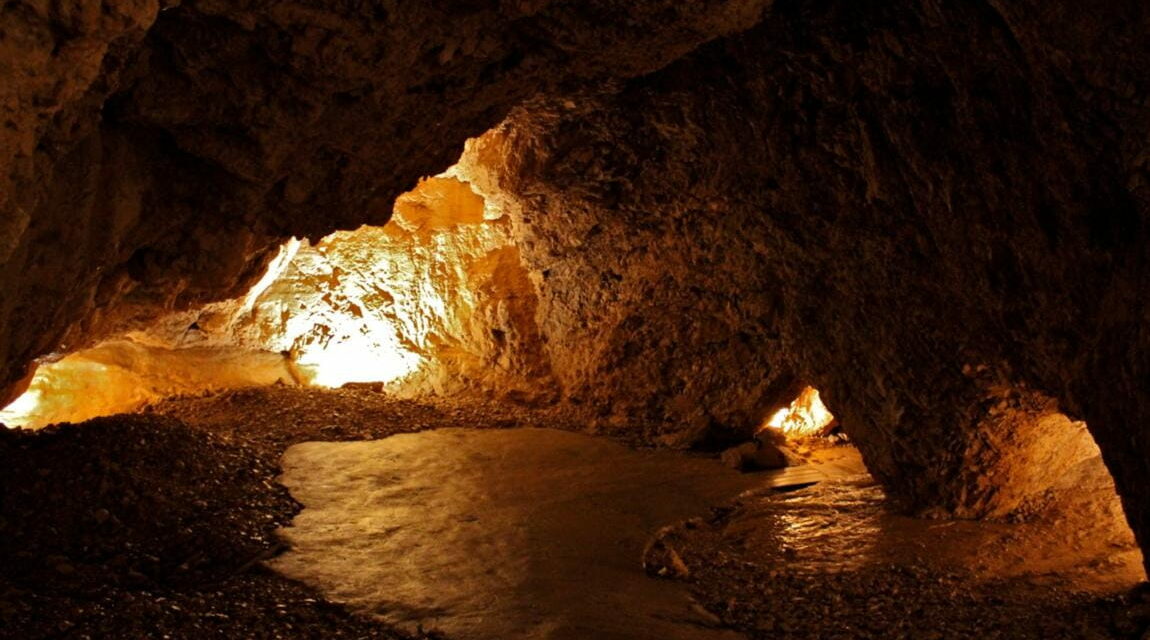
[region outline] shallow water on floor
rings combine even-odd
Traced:
[[[636,451],[604,439],[547,429],[480,430],[444,429],[365,442],[300,444],[285,453],[283,482],[305,508],[282,533],[293,549],[270,563],[275,570],[319,587],[332,599],[405,628],[439,629],[456,638],[543,638],[712,639],[741,637],[716,627],[717,620],[692,601],[682,583],[650,578],[641,570],[642,547],[661,526],[708,513],[710,508],[764,482],[764,476],[738,474],[715,461],[664,451]]]
[[[877,565],[930,566],[943,571],[959,571],[976,581],[1022,578],[1038,584],[1056,583],[1076,591],[1111,593],[1128,589],[1143,579],[1141,556],[1105,477],[1094,485],[1083,475],[1078,492],[1061,496],[1062,502],[1031,521],[1014,523],[961,520],[937,520],[909,517],[891,509],[880,487],[866,474],[823,482],[800,491],[785,493],[756,492],[743,498],[738,509],[721,524],[724,538],[745,550],[760,563],[785,565],[788,571],[809,574],[848,571]]]
[[[1015,524],[917,519],[894,512],[851,448],[813,451],[813,466],[742,476],[713,461],[666,451],[636,451],[605,439],[548,429],[469,430],[441,429],[365,442],[307,443],[290,448],[284,458],[283,482],[306,507],[282,533],[293,549],[270,563],[275,570],[320,588],[330,599],[409,630],[438,628],[454,638],[702,639],[739,637],[693,600],[685,582],[650,578],[642,571],[643,549],[654,534],[682,555],[696,590],[713,612],[745,629],[745,618],[770,621],[782,614],[772,603],[779,597],[809,599],[811,589],[826,591],[812,602],[838,597],[844,624],[906,624],[905,603],[891,597],[889,620],[866,609],[853,618],[849,586],[874,582],[876,595],[897,587],[916,594],[931,585],[940,601],[924,595],[920,604],[960,628],[983,629],[981,584],[994,591],[1007,582],[1019,619],[1042,618],[1046,600],[1075,592],[1116,593],[1141,580],[1141,564],[1103,468],[1084,467],[1057,505],[1036,521]],[[970,611],[950,611],[945,603],[950,588],[963,595]],[[774,622],[811,626],[828,613],[806,614]],[[805,485],[801,490],[778,492],[778,485]],[[811,476],[835,478],[808,487]],[[868,594],[863,604],[885,610]]]

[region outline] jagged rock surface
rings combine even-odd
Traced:
[[[501,184],[521,205],[525,259],[542,280],[541,301],[556,373],[575,390],[612,397],[595,379],[622,366],[610,384],[665,404],[686,388],[735,428],[760,413],[764,396],[754,393],[788,370],[822,390],[828,404],[863,449],[869,467],[908,507],[979,516],[1007,513],[1089,454],[1078,426],[1057,412],[1086,420],[1116,480],[1135,531],[1144,542],[1149,534],[1150,399],[1144,389],[1150,358],[1144,285],[1150,254],[1146,155],[1148,82],[1136,43],[1148,20],[1144,7],[1124,2],[1087,15],[1049,4],[1004,7],[973,2],[949,6],[831,2],[818,5],[779,4],[759,29],[706,47],[662,72],[630,82],[619,92],[531,106],[517,113],[505,133]],[[572,348],[593,335],[605,351]]]
[[[567,397],[610,417],[638,415],[693,429],[701,425],[747,432],[797,379],[815,385],[864,451],[869,468],[908,506],[978,516],[1007,511],[1081,457],[1070,417],[1086,420],[1113,474],[1135,533],[1150,546],[1150,315],[1144,290],[1150,262],[1149,68],[1142,43],[1150,21],[1145,4],[1131,0],[1087,8],[1067,2],[775,2],[759,28],[712,44],[659,72],[592,93],[587,87],[651,72],[706,40],[756,23],[765,2],[501,2],[340,5],[199,1],[163,10],[143,2],[119,13],[39,11],[21,3],[4,6],[5,48],[25,66],[0,67],[10,157],[3,158],[0,300],[0,383],[11,390],[32,358],[154,319],[159,311],[241,293],[255,280],[281,239],[386,221],[395,195],[450,164],[463,141],[500,121],[511,106],[532,99],[506,126],[491,177],[515,204],[523,259],[535,279],[550,364]]]
[[[167,310],[239,295],[254,282],[287,235],[316,237],[389,218],[392,200],[422,176],[438,173],[452,163],[465,139],[492,127],[519,100],[568,85],[653,71],[710,38],[749,27],[758,20],[766,0],[713,0],[686,4],[664,0],[624,3],[602,0],[575,5],[544,0],[489,2],[352,3],[255,1],[235,3],[206,0],[177,3],[136,2],[114,7],[92,0],[73,0],[48,6],[23,2],[7,3],[0,14],[0,108],[5,120],[0,139],[0,387],[10,399],[32,360],[53,351],[73,351],[108,333],[134,327]]]
[[[440,176],[425,180],[396,201],[394,216],[388,225],[334,233],[315,244],[288,242],[265,278],[244,297],[164,317],[131,338],[176,349],[195,346],[281,353],[295,366],[299,383],[334,387],[349,382],[381,382],[390,393],[406,396],[455,393],[471,388],[522,399],[546,399],[554,394],[536,323],[536,298],[514,240],[509,218],[476,193],[460,177]]]

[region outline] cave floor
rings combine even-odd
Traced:
[[[0,637],[439,638],[438,632],[400,627],[332,603],[339,595],[288,578],[270,569],[293,558],[275,531],[290,524],[301,508],[278,482],[280,458],[290,446],[304,442],[378,440],[365,445],[403,442],[392,435],[449,428],[419,436],[487,437],[492,434],[458,427],[579,429],[579,423],[555,413],[481,402],[436,405],[395,400],[367,389],[324,391],[273,387],[166,401],[141,414],[34,432],[0,432]],[[1136,550],[1115,545],[1089,525],[1090,510],[1075,504],[1049,521],[1007,524],[915,520],[890,513],[881,491],[865,474],[845,477],[840,454],[835,480],[785,493],[765,487],[767,474],[735,476],[677,500],[648,499],[653,505],[632,523],[659,535],[642,559],[638,538],[603,551],[605,577],[624,581],[640,601],[689,606],[698,637],[1048,638],[1139,637],[1150,618],[1150,598],[1129,590],[1139,578]],[[544,447],[531,447],[502,463],[528,472],[532,461],[560,468]],[[448,487],[482,486],[484,460],[458,467]],[[585,522],[602,516],[582,505],[556,520],[550,538],[582,518],[585,532],[597,531]],[[568,609],[577,618],[604,598],[590,589]],[[651,454],[605,440],[564,433],[558,439],[577,438],[629,454]],[[512,527],[499,550],[513,559],[517,537],[544,534]],[[647,578],[640,573],[643,559],[653,571],[665,565],[668,578]],[[690,466],[708,462],[699,456],[661,452]],[[392,558],[385,580],[402,582],[401,567]],[[529,589],[515,594],[523,611],[535,605]],[[452,544],[451,536],[432,536],[425,545]],[[435,569],[415,552],[409,566]],[[485,533],[489,542],[501,539],[498,526]],[[684,493],[673,481],[664,496]],[[285,481],[292,486],[290,454]]]
[[[612,638],[642,640],[738,640],[690,598],[685,584],[647,578],[639,561],[649,536],[663,525],[692,517],[761,483],[718,462],[667,451],[637,451],[602,438],[551,429],[527,428],[498,430],[440,429],[367,442],[305,443],[291,447],[284,456],[284,483],[305,508],[281,534],[292,549],[270,562],[272,569],[318,587],[337,601],[407,629],[438,628],[450,637],[480,640]]]
[[[1140,554],[1134,546],[1097,544],[1098,529],[1080,533],[1073,527],[1050,527],[1050,522],[1004,523],[917,519],[891,512],[881,489],[866,475],[820,483],[800,491],[747,493],[728,508],[660,532],[660,546],[675,549],[690,573],[694,596],[726,623],[754,638],[792,637],[851,638],[1083,638],[1145,637],[1147,605],[1126,607],[1123,599],[1142,579]]]

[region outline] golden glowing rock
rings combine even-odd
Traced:
[[[283,355],[219,347],[200,347],[173,349],[145,345],[128,340],[115,340],[40,366],[27,390],[14,402],[0,412],[0,421],[10,427],[37,428],[60,422],[80,422],[95,417],[135,410],[149,402],[170,395],[236,387],[294,382]]]
[[[818,390],[808,386],[799,395],[790,405],[775,412],[764,424],[762,428],[769,428],[779,431],[789,438],[824,435],[827,428],[834,423],[835,417],[826,407],[821,400]]]
[[[396,201],[391,223],[410,233],[420,232],[429,233],[438,230],[450,230],[457,225],[478,224],[485,222],[485,200],[473,191],[467,183],[451,177],[432,177],[421,181],[417,188],[399,197]]]
[[[514,242],[509,219],[479,195],[457,172],[427,179],[397,200],[392,225],[332,233],[314,245],[298,240],[287,241],[262,277],[244,297],[169,316],[150,328],[42,366],[30,389],[0,416],[8,424],[39,426],[62,420],[74,421],[131,410],[161,395],[282,382],[335,387],[351,382],[383,382],[392,393],[446,392],[475,387],[519,394],[545,388],[550,375],[535,322],[536,295]]]

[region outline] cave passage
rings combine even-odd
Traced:
[[[7,0],[0,9],[0,568],[0,637],[380,638],[507,637],[1147,638],[1150,632],[1150,463],[1150,54],[1150,3],[1045,1],[503,0],[376,2]]]
[[[822,401],[817,389],[807,386],[785,407],[779,409],[766,420],[760,430],[772,429],[790,437],[819,436],[828,435],[835,425],[835,418]]]
[[[815,387],[779,372],[732,388],[715,379],[697,388],[700,357],[735,357],[689,315],[672,325],[649,287],[628,293],[619,284],[660,274],[658,261],[617,266],[624,274],[577,284],[538,267],[538,246],[553,228],[529,221],[483,153],[504,144],[503,132],[470,141],[459,163],[398,198],[389,224],[284,243],[252,287],[239,297],[165,315],[78,352],[44,359],[23,394],[0,413],[4,423],[31,428],[126,413],[174,415],[208,434],[269,441],[260,456],[303,508],[295,515],[265,507],[260,517],[269,547],[246,562],[315,590],[312,602],[330,602],[398,633],[445,633],[447,638],[736,638],[789,634],[801,637],[940,633],[949,636],[1059,637],[1076,628],[1112,630],[1105,598],[1139,581],[1141,561],[1099,450],[1082,422],[1073,422],[1042,396],[998,380],[985,383],[986,425],[1007,438],[994,449],[1001,476],[969,466],[970,498],[919,515],[991,518],[993,522],[919,519],[898,514],[850,441],[857,413],[841,421]],[[589,273],[588,260],[617,259],[626,242],[617,237],[592,255],[575,246],[571,277]],[[107,558],[54,553],[49,566],[87,575]],[[434,416],[405,424],[404,398]],[[131,521],[121,508],[108,506],[95,518]],[[652,369],[647,356],[671,361],[669,370]],[[132,565],[132,576],[169,572]],[[72,434],[52,426],[45,442]],[[603,234],[592,225],[580,244]],[[653,325],[675,337],[647,333]]]

